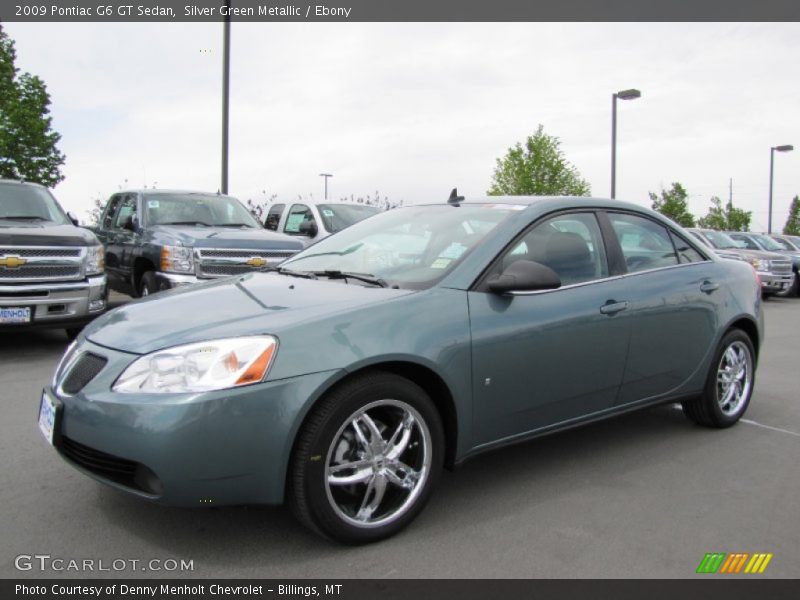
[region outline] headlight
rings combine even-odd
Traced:
[[[277,339],[271,336],[266,336],[231,338],[183,345],[158,351],[138,358],[122,373],[113,386],[113,391],[128,393],[178,393],[211,391],[241,386],[259,382],[265,378],[277,350]]]
[[[769,272],[769,260],[758,259],[754,257],[749,259],[749,261],[753,266],[756,270],[764,272]]]
[[[92,246],[87,248],[86,275],[96,275],[104,272],[105,264],[104,245],[99,245],[97,246]]]
[[[163,246],[161,256],[161,272],[194,273],[193,252],[192,247],[174,246]]]

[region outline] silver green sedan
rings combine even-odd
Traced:
[[[411,522],[429,499],[442,471],[488,449],[657,404],[680,401],[688,418],[705,427],[729,427],[743,415],[752,397],[763,320],[758,279],[749,263],[721,260],[674,223],[649,210],[624,202],[583,198],[464,198],[453,195],[448,202],[407,207],[379,214],[311,246],[277,268],[171,291],[121,307],[94,321],[67,351],[39,402],[39,426],[46,439],[67,462],[96,480],[149,501],[184,506],[288,503],[304,525],[345,544],[371,542],[390,536]]]

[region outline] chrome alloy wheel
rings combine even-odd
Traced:
[[[717,401],[722,412],[728,416],[737,414],[743,403],[749,396],[753,380],[753,367],[751,354],[747,346],[739,340],[730,344],[721,357],[717,372]]]
[[[326,493],[331,506],[337,515],[351,525],[363,528],[372,528],[386,525],[398,519],[412,507],[424,487],[430,472],[432,456],[432,439],[428,426],[418,411],[408,404],[399,400],[385,399],[367,404],[347,418],[334,437],[326,458]]]

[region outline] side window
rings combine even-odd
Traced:
[[[114,228],[119,229],[125,229],[127,224],[132,222],[132,220],[136,213],[136,195],[125,195],[123,198],[114,221]]]
[[[707,260],[702,255],[687,242],[670,230],[670,236],[674,247],[678,255],[680,263],[692,263],[701,262]]]
[[[102,229],[110,229],[113,227],[114,219],[116,213],[118,209],[119,205],[122,200],[122,196],[113,196],[109,201],[104,216],[102,223]]]
[[[284,204],[276,204],[271,206],[269,210],[264,224],[265,228],[273,231],[277,231],[280,219],[283,213],[285,206]]]
[[[554,270],[559,276],[563,286],[608,277],[608,266],[599,225],[593,213],[574,213],[557,216],[546,220],[536,225],[524,235],[520,242],[512,247],[502,258],[501,266],[503,270],[517,260],[528,260],[543,264]]]
[[[292,234],[296,235],[301,234],[300,228],[303,223],[310,222],[314,222],[313,216],[308,206],[300,204],[296,204],[291,207],[284,226],[284,232],[288,234]]]
[[[678,265],[678,258],[667,228],[649,219],[633,215],[616,213],[609,213],[610,220],[619,240],[623,255],[629,272],[637,272]]]

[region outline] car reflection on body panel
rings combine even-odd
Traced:
[[[93,323],[70,351],[41,397],[41,431],[67,461],[99,481],[154,502],[183,506],[288,503],[304,525],[344,543],[364,543],[389,537],[411,522],[431,495],[443,467],[450,467],[484,450],[642,407],[678,401],[691,420],[711,428],[732,426],[744,413],[752,396],[763,316],[755,271],[745,262],[721,260],[677,225],[649,210],[624,202],[581,198],[455,198],[447,203],[411,206],[382,213],[316,243],[271,271],[221,280],[126,305]]]

